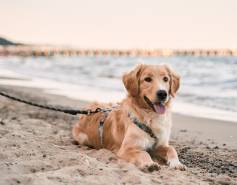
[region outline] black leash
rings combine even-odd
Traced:
[[[0,91],[0,96],[2,96],[10,99],[16,101],[27,104],[33,106],[45,109],[54,111],[61,112],[72,115],[82,114],[89,115],[95,114],[100,112],[105,113],[111,112],[114,107],[111,109],[106,108],[108,109],[97,108],[94,110],[89,110],[91,109],[85,110],[80,110],[68,109],[56,108],[52,106],[50,106],[39,104],[22,99],[16,97],[8,94],[4,92]],[[158,139],[153,132],[151,128],[146,125],[146,124],[141,122],[135,117],[133,117],[130,113],[128,116],[136,126],[145,132],[152,138],[156,141],[154,143],[152,147],[152,148],[155,146],[158,141]],[[103,142],[103,128],[105,120],[107,116],[106,114],[100,121],[99,128],[99,133],[101,144],[102,146]]]
[[[51,106],[43,105],[32,102],[12,96],[4,92],[0,91],[0,95],[4,97],[8,98],[12,100],[27,104],[33,106],[45,109],[54,111],[61,112],[72,115],[82,114],[89,115],[101,112],[108,112],[112,110],[108,109],[105,109],[97,108],[94,110],[82,110],[66,109],[53,107]]]

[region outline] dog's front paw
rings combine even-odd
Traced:
[[[171,159],[173,160],[169,160],[167,164],[168,164],[169,168],[174,169],[180,170],[183,171],[187,170],[187,167],[183,164],[177,159]]]
[[[147,164],[142,167],[141,168],[142,171],[147,172],[151,172],[160,170],[160,167],[158,163],[152,162],[154,163]]]

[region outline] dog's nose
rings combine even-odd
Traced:
[[[160,90],[158,91],[157,92],[157,96],[160,101],[162,101],[166,100],[167,96],[167,92],[164,90]]]

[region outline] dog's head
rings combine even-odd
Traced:
[[[123,76],[123,82],[129,94],[129,96],[134,98],[144,107],[148,108],[157,113],[161,114],[165,113],[166,107],[171,97],[175,97],[176,92],[179,88],[180,81],[180,77],[167,65],[150,65],[140,64],[133,70]]]

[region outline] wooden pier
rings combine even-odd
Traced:
[[[124,57],[128,56],[129,57],[140,56],[147,57],[152,56],[150,57],[161,56],[237,56],[237,49],[186,49],[188,50],[182,49],[130,49],[126,50],[118,49],[78,49],[58,47],[40,46],[0,46],[0,56],[21,56],[25,57],[32,56],[43,56],[47,57],[56,56],[90,56],[94,57],[99,56],[109,56]]]

